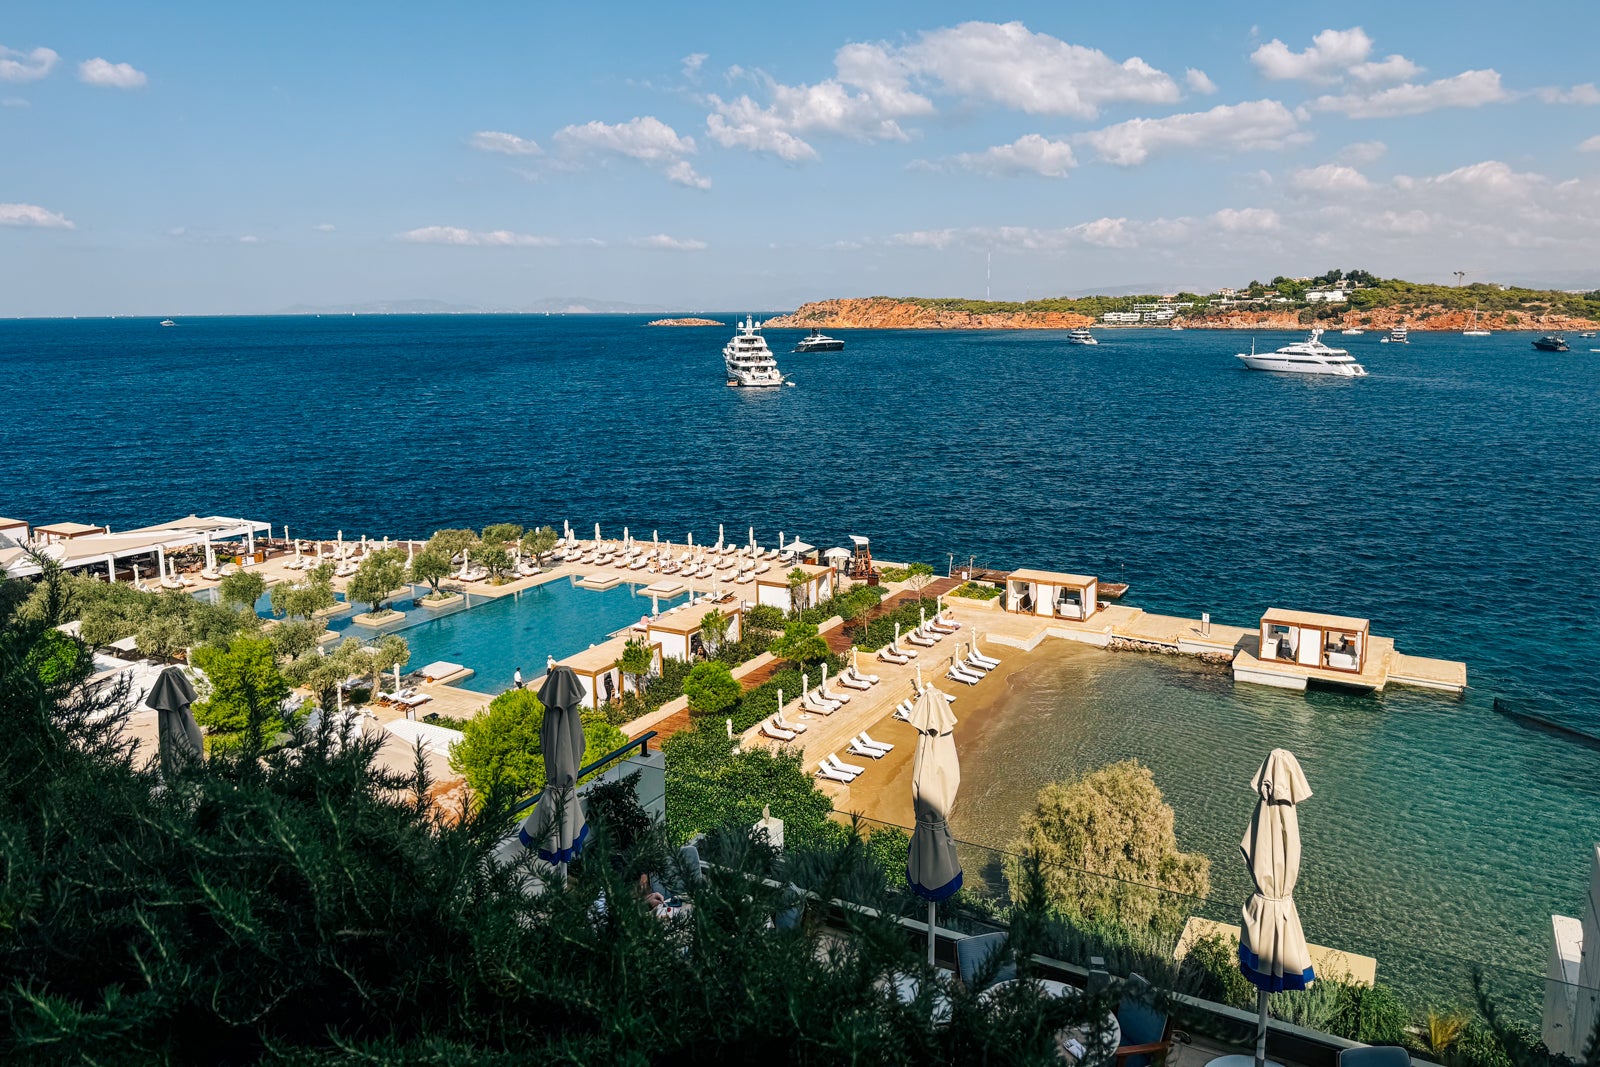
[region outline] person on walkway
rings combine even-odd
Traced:
[[[514,688],[519,690],[523,688],[524,684],[522,673],[519,665],[514,672]]]

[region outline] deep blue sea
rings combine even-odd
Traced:
[[[1571,354],[1535,353],[1527,333],[1475,339],[1415,332],[1409,346],[1333,336],[1371,371],[1361,380],[1307,380],[1243,371],[1235,359],[1250,333],[1103,330],[1098,347],[1075,347],[1059,332],[847,332],[844,353],[785,355],[801,331],[772,331],[769,340],[798,387],[757,393],[726,389],[719,352],[732,328],[649,329],[640,317],[327,317],[193,319],[163,330],[154,320],[0,321],[0,514],[41,523],[69,519],[131,527],[199,511],[287,522],[296,536],[425,536],[436,528],[507,520],[684,539],[787,533],[824,547],[864,533],[882,558],[1043,566],[1129,582],[1129,604],[1250,626],[1269,605],[1365,616],[1404,652],[1466,660],[1473,691],[1461,702],[1431,696],[1234,698],[1197,679],[1162,711],[1191,747],[1233,748],[1255,714],[1273,715],[1346,776],[1361,768],[1388,784],[1323,779],[1314,788],[1362,790],[1403,805],[1411,791],[1452,815],[1450,824],[1372,862],[1385,879],[1438,880],[1440,905],[1473,915],[1468,928],[1446,922],[1450,951],[1472,959],[1475,929],[1498,961],[1540,970],[1544,915],[1580,907],[1590,842],[1600,839],[1600,752],[1517,725],[1491,709],[1495,697],[1600,737],[1600,353],[1575,336]],[[1182,835],[1212,788],[1198,778],[1173,784]],[[1343,870],[1362,865],[1364,832],[1356,812],[1339,852]],[[1243,824],[1206,835],[1215,863],[1228,863]],[[1182,751],[1160,753],[1158,775],[1183,775]],[[1261,332],[1256,346],[1274,348],[1301,335]],[[1150,743],[1152,717],[1126,744]],[[1099,737],[1089,749],[1122,752]]]

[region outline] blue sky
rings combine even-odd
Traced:
[[[1437,281],[1465,269],[1475,279],[1600,286],[1600,65],[1593,57],[1600,7],[1591,3],[1273,5],[864,4],[750,5],[273,5],[11,4],[0,18],[0,315],[225,313],[414,298],[509,309],[559,295],[685,308],[776,309],[831,295],[984,295],[986,258],[997,300],[1127,287],[1210,287],[1340,266]]]

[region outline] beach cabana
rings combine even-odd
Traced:
[[[797,590],[800,602],[807,606],[814,606],[834,596],[838,590],[837,572],[834,568],[810,563],[797,563],[786,568],[781,565],[774,567],[771,572],[756,577],[757,604],[776,607],[786,612],[794,608],[787,576],[795,569],[803,571],[807,577]]]
[[[716,606],[696,605],[675,608],[649,621],[646,640],[657,647],[661,657],[688,661],[696,657],[703,646],[701,635],[705,615],[719,611],[730,620],[725,641],[736,642],[742,639],[742,612],[738,604]]]
[[[19,546],[29,540],[30,534],[30,525],[25,521],[6,518],[0,518],[0,538],[5,538]]]
[[[1003,605],[1006,611],[1080,621],[1090,619],[1098,610],[1098,579],[1092,576],[1028,569],[1012,571],[1007,579]]]
[[[109,533],[109,527],[104,527],[75,522],[60,522],[35,527],[33,531],[36,540],[43,544],[57,543],[76,539],[82,537]]]
[[[1292,663],[1300,666],[1348,672],[1358,674],[1364,671],[1370,638],[1370,621],[1365,619],[1273,608],[1267,611],[1260,620],[1260,661],[1266,662]]]
[[[594,709],[619,699],[628,683],[626,677],[617,665],[627,640],[626,636],[618,636],[560,660],[558,666],[569,667],[584,689],[583,704]],[[652,643],[653,660],[652,673],[659,673],[663,663],[660,645]]]

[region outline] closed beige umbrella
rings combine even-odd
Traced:
[[[1313,795],[1295,755],[1285,749],[1273,749],[1251,782],[1259,800],[1240,847],[1256,888],[1243,909],[1239,953],[1242,973],[1258,990],[1258,1032],[1254,1063],[1258,1067],[1265,1063],[1267,1005],[1269,993],[1309,988],[1316,979],[1293,896],[1302,856],[1296,805]]]
[[[961,888],[963,874],[948,820],[954,805],[960,781],[960,767],[953,739],[955,719],[945,696],[931,685],[922,688],[908,721],[918,735],[913,767],[912,786],[915,823],[908,854],[907,876],[911,890],[928,901],[929,966],[934,962],[936,906]]]

